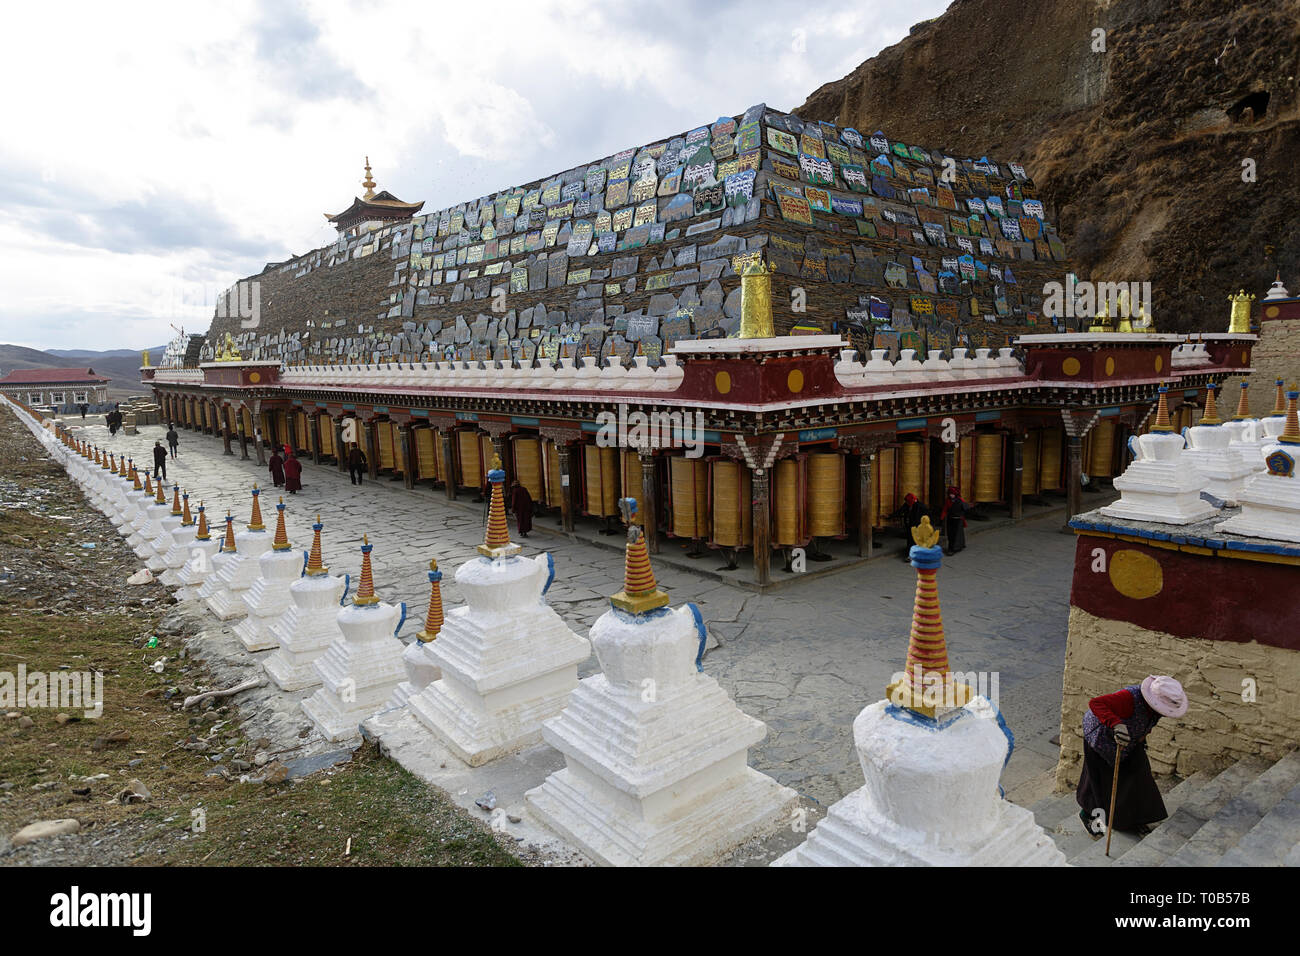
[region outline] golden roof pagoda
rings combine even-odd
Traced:
[[[424,202],[408,203],[399,199],[386,190],[375,192],[376,183],[372,178],[370,162],[367,155],[365,169],[366,176],[362,183],[365,188],[364,197],[357,197],[349,207],[337,214],[324,213],[325,217],[340,233],[344,233],[363,223],[374,221],[393,222],[408,220],[422,209]]]

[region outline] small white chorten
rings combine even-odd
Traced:
[[[339,605],[347,585],[347,579],[330,575],[322,562],[321,532],[323,527],[319,517],[313,526],[314,538],[304,575],[289,586],[292,605],[269,628],[279,648],[263,663],[267,674],[281,690],[295,691],[321,684],[321,677],[314,665],[315,660],[343,635],[338,625]]]
[[[1295,542],[1300,542],[1300,478],[1296,474],[1296,465],[1300,455],[1300,421],[1297,417],[1297,402],[1300,392],[1287,391],[1287,411],[1284,428],[1276,442],[1264,448],[1262,455],[1268,471],[1250,478],[1240,498],[1241,512],[1214,526],[1215,530],[1248,536]]]
[[[178,600],[196,599],[203,585],[216,569],[224,543],[228,543],[232,554],[235,546],[233,527],[233,516],[228,513],[226,518],[227,528],[223,539],[211,537],[206,519],[205,509],[201,504],[198,529],[191,547],[190,557],[176,573],[178,588],[175,594]]]
[[[189,506],[189,496],[187,492],[183,497],[182,519],[180,523],[171,533],[172,542],[170,546],[161,556],[162,569],[159,579],[164,586],[171,587],[178,586],[177,573],[191,557],[191,546],[195,539],[196,523]]]
[[[359,586],[352,604],[337,612],[337,624],[342,633],[313,663],[323,684],[312,696],[302,701],[302,707],[319,732],[330,741],[347,740],[360,736],[359,724],[383,706],[405,673],[402,661],[403,645],[394,635],[399,615],[399,608],[380,600],[375,594],[370,555],[373,547],[364,537],[362,549],[363,558]]]
[[[540,820],[599,864],[616,866],[705,865],[716,861],[740,844],[790,823],[798,794],[748,766],[747,752],[767,735],[764,723],[743,713],[713,678],[702,673],[699,664],[705,641],[704,625],[694,604],[670,610],[668,595],[657,587],[640,528],[633,523],[635,499],[620,500],[629,529],[623,591],[611,597],[611,607],[591,628],[591,639],[603,672],[581,681],[561,714],[543,724],[543,738],[566,756],[566,765],[525,796]]]
[[[865,707],[854,721],[854,740],[865,779],[864,785],[834,804],[804,842],[772,863],[776,866],[1065,866],[1065,857],[1028,811],[1001,798],[997,783],[1013,744],[995,704],[956,681],[950,670],[936,582],[942,555],[937,532],[926,517],[912,533],[911,563],[917,571],[917,586],[906,668],[886,689],[887,698]]]
[[[210,612],[220,620],[225,621],[244,616],[248,612],[242,593],[250,588],[257,578],[260,568],[258,559],[272,548],[272,538],[263,524],[260,506],[260,491],[256,485],[252,489],[252,511],[247,530],[236,535],[236,550],[229,560],[208,579],[200,590],[199,596],[204,599]]]
[[[519,556],[520,546],[510,543],[505,517],[502,485],[505,474],[495,456],[488,477],[492,487],[485,543],[478,548],[480,555],[459,566],[455,579],[467,605],[447,614],[439,640],[428,643],[424,652],[440,668],[441,677],[409,700],[410,713],[471,767],[540,742],[543,722],[561,712],[577,683],[577,665],[591,655],[589,642],[569,629],[543,598],[554,569],[548,554],[532,560]]]
[[[1173,431],[1169,420],[1166,387],[1160,386],[1155,422],[1149,433],[1137,436],[1138,454],[1122,475],[1114,479],[1113,486],[1122,492],[1119,500],[1100,509],[1101,514],[1131,520],[1181,525],[1203,520],[1215,514],[1218,509],[1199,496],[1210,481],[1183,454],[1185,439]]]
[[[396,709],[406,706],[412,696],[421,692],[430,684],[440,678],[441,672],[437,662],[428,652],[428,645],[436,639],[445,621],[441,593],[442,574],[438,569],[436,560],[431,560],[428,575],[430,586],[430,598],[425,625],[403,652],[403,658],[407,679],[399,683],[386,709]]]
[[[1183,453],[1183,457],[1191,462],[1208,480],[1206,491],[1231,506],[1235,506],[1248,478],[1255,473],[1255,469],[1246,463],[1239,454],[1230,450],[1232,434],[1218,417],[1215,396],[1217,386],[1211,384],[1206,387],[1205,408],[1198,424],[1185,430],[1189,447]]]
[[[277,505],[277,526],[270,551],[260,556],[258,560],[259,576],[241,597],[247,608],[247,616],[235,628],[235,634],[248,652],[257,652],[273,649],[278,646],[278,640],[271,627],[290,605],[290,587],[302,575],[303,563],[288,540],[285,524],[285,505],[282,498]]]

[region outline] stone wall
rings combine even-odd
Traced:
[[[1273,409],[1275,395],[1274,382],[1281,377],[1289,386],[1300,381],[1300,317],[1261,322],[1260,339],[1253,350],[1251,364],[1255,371],[1251,377],[1250,400],[1251,413],[1256,417],[1266,415]]]
[[[1090,698],[1138,683],[1149,674],[1168,674],[1182,681],[1190,703],[1187,715],[1178,720],[1162,719],[1149,738],[1148,751],[1153,771],[1186,776],[1203,769],[1217,769],[1251,754],[1275,759],[1295,748],[1300,736],[1300,652],[1253,642],[1236,643],[1179,637],[1126,622],[1100,618],[1071,606],[1065,664],[1060,737],[1061,751],[1056,780],[1057,790],[1076,786],[1082,759],[1082,719]],[[1254,681],[1254,701],[1243,700],[1244,681]]]

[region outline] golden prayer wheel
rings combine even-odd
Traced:
[[[921,441],[914,440],[901,442],[899,456],[899,495],[900,499],[910,493],[923,503],[927,501],[924,461],[925,457],[925,444]]]
[[[958,482],[959,494],[964,501],[972,501],[975,450],[975,435],[966,435],[960,439],[958,450]]]
[[[845,479],[844,456],[837,452],[818,452],[809,454],[807,459],[808,515],[808,533],[815,537],[842,537],[845,533]]]
[[[377,426],[378,456],[380,469],[395,470],[395,461],[394,438],[391,422],[381,421]]]
[[[521,436],[513,437],[514,478],[524,487],[535,502],[543,502],[544,486],[542,474],[541,441],[537,437]]]
[[[1038,494],[1040,490],[1039,457],[1041,433],[1037,430],[1031,430],[1026,433],[1022,446],[1022,494]]]
[[[394,453],[394,473],[405,474],[407,465],[402,443],[402,430],[403,426],[395,423],[390,423],[390,430],[392,438]]]
[[[1092,431],[1093,440],[1087,470],[1089,477],[1113,477],[1114,471],[1115,423],[1114,418],[1103,418],[1098,420]]]
[[[416,465],[416,477],[420,480],[437,479],[439,470],[438,465],[438,449],[436,441],[436,430],[429,427],[420,427],[415,429],[414,434]]]
[[[752,514],[749,468],[736,461],[724,458],[715,458],[710,463],[710,512],[712,519],[712,530],[710,544],[719,547],[733,548],[748,547],[752,545]]]
[[[461,487],[470,487],[477,488],[481,487],[483,478],[482,464],[480,460],[480,447],[478,434],[475,430],[465,429],[456,432],[460,483]]]
[[[875,461],[874,486],[875,511],[873,518],[876,527],[883,527],[888,521],[890,516],[898,507],[900,498],[897,491],[897,467],[898,449],[892,446],[879,449]]]
[[[708,534],[708,486],[707,463],[701,459],[690,459],[681,455],[669,456],[671,502],[670,507],[671,522],[669,532],[672,536],[690,538],[706,538]]]
[[[559,455],[557,447],[552,441],[546,440],[542,445],[542,451],[545,462],[545,503],[547,507],[559,508],[562,504],[563,489],[559,462]]]
[[[604,517],[618,514],[618,449],[588,444],[582,447],[584,474],[583,494],[584,500],[584,513],[595,516]]]
[[[645,514],[643,484],[643,468],[639,454],[636,450],[625,449],[620,454],[620,486],[623,496],[637,499],[639,506],[632,520],[632,524],[644,526],[643,518]]]
[[[772,544],[779,547],[802,547],[809,542],[805,508],[806,494],[806,460],[802,457],[784,458],[777,462],[772,472],[773,477],[772,498],[774,517],[772,524]]]
[[[241,406],[240,413],[245,434],[251,439],[255,432],[251,414],[246,406]]]
[[[1040,451],[1040,491],[1056,491],[1062,489],[1062,458],[1064,442],[1064,427],[1048,427],[1041,432]]]
[[[976,444],[974,474],[974,503],[995,502],[1002,501],[1004,435],[1000,431],[976,434]]]
[[[287,412],[283,410],[277,410],[275,413],[276,426],[275,433],[277,444],[282,445],[290,442],[290,434]]]
[[[325,456],[336,456],[335,437],[335,424],[333,418],[323,413],[318,416],[317,422],[320,447],[320,455]]]
[[[310,424],[308,416],[305,412],[300,411],[295,413],[294,417],[297,437],[295,444],[296,450],[309,451],[311,446],[308,433]]]

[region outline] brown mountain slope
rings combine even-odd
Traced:
[[[853,73],[814,92],[796,112],[804,119],[823,119],[912,141],[943,145],[957,155],[1021,157],[1050,207],[1083,277],[1123,281],[1152,281],[1156,323],[1163,330],[1221,329],[1227,322],[1226,295],[1240,287],[1262,294],[1278,269],[1294,285],[1300,285],[1300,163],[1300,96],[1300,0],[1237,2],[1217,0],[956,0],[940,18],[918,25],[908,38],[860,65]],[[1093,50],[1103,29],[1105,52]],[[1253,166],[1254,182],[1242,181],[1248,166]]]

